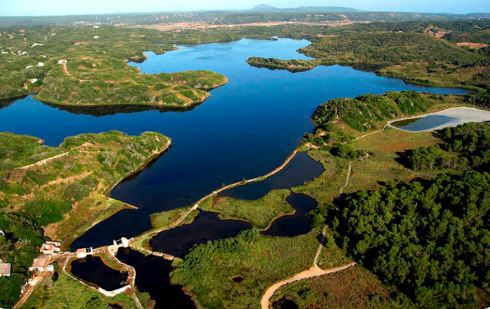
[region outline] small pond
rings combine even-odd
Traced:
[[[297,211],[293,214],[276,219],[266,231],[262,232],[262,235],[290,237],[302,235],[308,233],[311,229],[311,223],[307,219],[305,215],[310,211],[317,207],[317,201],[307,195],[293,193],[287,197],[287,202]]]
[[[128,276],[127,272],[121,272],[110,267],[105,264],[100,257],[94,256],[87,256],[86,258],[74,260],[71,264],[71,273],[86,282],[97,286],[107,291],[112,291],[120,288],[126,285]]]
[[[285,297],[284,297],[279,300],[273,303],[272,306],[273,309],[299,309],[299,307],[294,301],[289,299]]]
[[[441,126],[452,123],[452,122],[457,121],[457,118],[443,115],[430,115],[423,117],[404,120],[393,122],[392,125],[400,129],[412,132],[427,131],[432,130]]]

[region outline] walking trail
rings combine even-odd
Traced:
[[[296,274],[291,277],[284,280],[278,282],[269,287],[264,294],[261,300],[261,309],[269,309],[269,301],[272,296],[276,290],[285,285],[289,284],[293,282],[315,277],[321,276],[345,270],[355,265],[355,261],[350,263],[339,267],[337,267],[324,270],[315,265],[310,268],[309,269]]]
[[[51,161],[65,156],[69,154],[69,152],[66,152],[47,158],[36,162],[25,166],[19,167],[16,169],[20,170],[24,170],[29,169],[36,166],[40,166],[45,164]]]

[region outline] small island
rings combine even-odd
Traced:
[[[287,70],[291,72],[303,72],[313,69],[321,63],[317,60],[294,60],[296,59],[288,60],[283,60],[272,58],[251,57],[246,61],[249,65],[260,68],[266,68],[274,70]]]

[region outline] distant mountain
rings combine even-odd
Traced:
[[[267,4],[260,4],[251,9],[253,11],[276,11],[279,9],[275,7]]]
[[[299,13],[333,13],[354,12],[358,12],[361,10],[350,8],[345,7],[327,6],[312,6],[292,8],[279,8],[266,4],[260,4],[249,10],[256,12],[276,12]]]

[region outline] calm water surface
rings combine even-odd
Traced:
[[[394,122],[393,125],[405,130],[413,132],[430,130],[450,122],[457,120],[457,118],[443,115],[429,115],[424,117],[416,119],[412,121],[402,123],[401,126],[398,122]]]
[[[221,220],[216,213],[200,211],[193,223],[180,226],[170,230],[164,231],[160,233],[150,240],[150,245],[154,250],[159,251],[179,257],[183,258],[194,245],[204,243],[209,240],[213,240],[237,236],[241,231],[252,228],[251,224],[243,221],[235,220]]]
[[[107,291],[112,291],[120,288],[126,285],[128,274],[125,272],[121,272],[108,266],[102,261],[100,257],[92,256],[87,256],[86,258],[74,260],[71,264],[71,273],[86,282],[94,284],[97,286],[102,288]]]
[[[18,100],[0,109],[0,130],[37,136],[45,140],[48,145],[57,145],[67,136],[81,133],[120,130],[130,134],[139,134],[145,131],[157,131],[173,138],[173,147],[149,168],[117,186],[113,191],[113,197],[138,206],[139,210],[126,210],[95,226],[73,243],[73,248],[104,245],[121,236],[132,237],[150,228],[149,215],[154,212],[173,209],[189,205],[224,184],[264,174],[281,164],[297,145],[305,132],[311,131],[310,115],[318,105],[332,98],[357,96],[368,93],[379,94],[388,91],[406,90],[427,91],[435,93],[461,93],[461,90],[420,87],[408,84],[399,80],[380,77],[374,74],[340,66],[319,67],[308,72],[296,73],[252,67],[245,62],[249,56],[306,59],[296,50],[307,45],[307,41],[283,39],[276,41],[245,40],[240,41],[192,46],[158,56],[150,53],[148,60],[140,64],[132,64],[145,73],[172,72],[194,69],[210,69],[226,75],[229,80],[228,84],[213,91],[211,98],[191,111],[183,112],[172,112],[146,111],[100,116],[78,114],[45,105],[30,97]]]
[[[310,211],[316,208],[317,204],[316,200],[307,195],[293,193],[287,197],[287,202],[297,211],[293,214],[276,219],[266,231],[262,232],[263,235],[274,236],[290,237],[302,235],[308,233],[311,229],[311,223],[307,219],[305,215]]]
[[[169,274],[172,269],[171,262],[155,256],[145,256],[139,252],[127,248],[118,250],[117,257],[120,261],[133,267],[137,272],[135,285],[139,291],[149,293],[152,300],[156,301],[155,308],[157,309],[161,308],[168,309],[192,309],[196,307],[190,297],[184,293],[181,286],[171,284]]]
[[[252,183],[225,191],[219,194],[221,195],[238,199],[251,200],[255,200],[260,198],[267,194],[270,191],[276,189],[286,189],[300,185],[319,176],[324,172],[324,168],[319,162],[314,160],[305,153],[301,152],[296,155],[288,164],[287,166],[278,173],[260,182]]]

